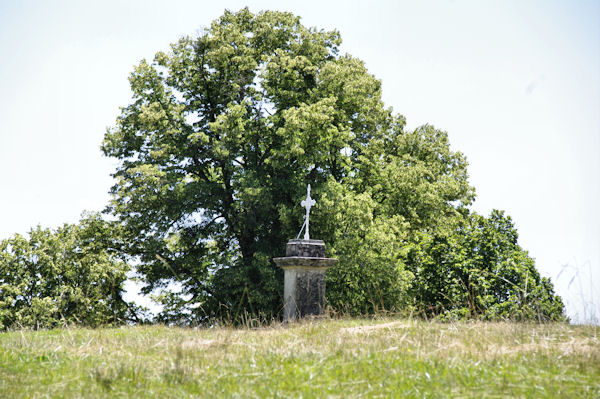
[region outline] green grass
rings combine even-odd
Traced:
[[[66,329],[34,332],[19,331],[0,334],[0,397],[14,398],[73,397],[295,397],[546,397],[569,398],[600,397],[600,327],[556,324],[483,323],[479,322],[446,324],[402,319],[359,320],[346,319],[317,321],[252,329],[217,328],[207,329],[186,329],[157,326],[127,327],[111,329]]]

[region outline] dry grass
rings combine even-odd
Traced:
[[[381,319],[377,320],[321,320],[284,325],[280,324],[254,329],[215,328],[209,329],[187,329],[156,326],[90,330],[74,329],[34,332],[13,332],[0,335],[0,397],[81,397],[144,396],[150,393],[165,397],[214,396],[270,397],[285,396],[305,397],[402,396],[527,396],[600,397],[600,340],[598,327],[551,324],[490,323],[478,322],[445,324],[410,320]]]

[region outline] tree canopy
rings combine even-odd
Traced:
[[[186,315],[196,320],[244,311],[272,316],[279,314],[282,307],[282,273],[271,260],[283,253],[287,239],[295,237],[302,224],[303,211],[298,205],[309,182],[317,202],[311,222],[312,236],[325,240],[330,254],[340,257],[339,265],[328,273],[328,299],[335,308],[353,313],[403,309],[410,304],[409,288],[423,279],[416,275],[420,258],[411,251],[425,234],[459,234],[475,192],[469,184],[465,156],[450,149],[447,134],[428,125],[407,131],[404,118],[382,104],[380,83],[357,58],[339,53],[340,33],[303,27],[299,18],[289,13],[265,11],[255,15],[246,8],[235,13],[227,12],[196,37],[183,37],[167,52],[158,52],[151,63],[143,59],[130,76],[133,99],[107,132],[102,147],[104,154],[119,160],[109,211],[116,215],[125,233],[126,252],[140,261],[137,271],[144,277],[146,293],[176,282],[182,291],[162,294],[166,309],[162,316],[165,321]]]

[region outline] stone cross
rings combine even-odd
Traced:
[[[289,240],[286,246],[286,256],[273,259],[276,264],[284,270],[284,302],[283,317],[284,321],[290,321],[307,316],[318,316],[324,313],[326,306],[325,290],[326,280],[325,273],[327,269],[336,265],[337,259],[325,258],[325,243],[321,240],[311,240],[309,234],[309,221],[310,209],[316,202],[310,195],[310,185],[308,185],[306,199],[301,201],[301,205],[307,209],[304,223],[296,239]],[[299,239],[303,227],[305,230],[304,239]]]
[[[311,198],[310,193],[311,187],[310,189],[310,184],[308,184],[307,191],[307,196],[305,200],[302,200],[301,205],[302,206],[306,208],[305,225],[305,231],[304,240],[308,240],[310,239],[309,234],[309,215],[311,207],[316,203],[314,199]]]

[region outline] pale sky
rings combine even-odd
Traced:
[[[492,208],[502,209],[512,216],[520,235],[519,242],[533,256],[542,275],[553,278],[557,292],[565,299],[569,316],[578,322],[600,317],[600,1],[321,1],[45,1],[0,0],[0,239],[28,231],[33,226],[55,227],[65,222],[75,223],[83,210],[102,210],[108,201],[114,162],[103,157],[99,149],[104,133],[130,99],[127,76],[142,58],[150,59],[182,35],[194,34],[228,9],[237,10],[247,5],[253,13],[266,9],[288,10],[301,17],[304,25],[339,30],[343,40],[342,51],[364,60],[370,72],[382,81],[384,103],[405,116],[410,128],[429,123],[448,132],[452,148],[464,152],[469,162],[470,181],[479,194],[472,209],[487,216]]]

